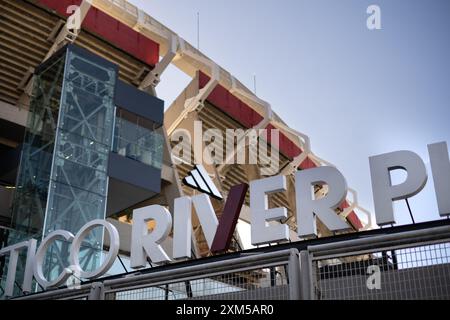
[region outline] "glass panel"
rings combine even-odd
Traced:
[[[107,191],[107,173],[108,149],[105,145],[98,143],[84,137],[73,134],[60,129],[59,134],[58,143],[56,147],[56,151],[54,167],[52,176],[52,180],[60,182],[73,187],[78,188],[101,195],[105,195]]]
[[[47,233],[60,229],[67,230],[69,226],[73,230],[77,231],[86,223],[95,219],[99,219],[98,213],[104,211],[105,202],[105,198],[101,195],[61,183],[55,182],[51,182],[49,196],[49,201],[48,214],[46,218],[46,233]]]
[[[114,91],[117,74],[116,68],[108,63],[95,62],[75,51],[69,49],[61,98],[61,105],[57,130],[54,156],[44,229],[44,235],[58,229],[62,229],[75,233],[85,224],[95,219],[105,219],[108,178],[107,173],[107,163],[113,135],[114,113]],[[83,244],[80,258],[87,271],[95,269],[100,264],[100,251],[102,247],[102,230],[98,229],[92,232]],[[63,250],[54,250],[55,254],[60,256],[55,257],[50,254],[43,269],[48,272],[51,279],[57,276],[61,268],[57,263],[66,259],[67,252]]]
[[[114,139],[113,151],[125,157],[127,157],[158,169],[162,168],[163,144],[164,141],[162,135],[154,131],[154,127],[152,122],[143,118],[121,109],[118,109],[117,113]]]
[[[112,148],[115,109],[114,94],[117,75],[117,67],[99,58],[91,59],[90,53],[84,54],[82,50],[69,46],[66,52],[52,58],[47,63],[47,67],[41,69],[35,79],[30,105],[30,110],[18,178],[18,182],[13,207],[13,226],[15,230],[8,239],[10,245],[29,238],[41,239],[54,230],[61,229],[76,233],[83,225],[92,220],[105,218],[106,202],[108,181],[107,170],[109,153]],[[80,261],[87,272],[98,267],[101,261],[103,231],[99,227],[87,237],[81,248]],[[67,243],[60,241],[54,243],[47,253],[44,265],[44,271],[49,280],[54,279],[68,263]]]
[[[59,56],[35,77],[32,98],[30,102],[30,109],[18,177],[17,187],[13,204],[13,211],[12,216],[13,226],[16,231],[9,239],[7,243],[12,244],[31,237],[39,238],[42,234],[42,229],[44,220],[53,153],[59,106],[59,101],[63,80],[65,56]]]

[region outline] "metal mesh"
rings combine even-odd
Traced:
[[[289,299],[288,281],[286,269],[286,265],[274,267],[229,273],[209,277],[206,273],[204,277],[180,282],[165,283],[142,288],[111,292],[107,293],[105,298],[111,300],[177,300],[181,299],[186,300],[242,300],[261,299],[284,300]]]
[[[352,256],[340,257],[332,257],[327,259],[313,260],[313,266],[312,270],[314,297],[318,299],[331,299],[335,300],[346,299],[388,300],[425,299],[450,299],[450,243],[440,243],[400,249],[391,249],[384,251],[375,251]]]

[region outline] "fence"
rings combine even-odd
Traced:
[[[450,299],[450,225],[379,235],[356,239],[309,246],[300,251],[295,248],[267,253],[242,253],[240,257],[201,264],[191,265],[153,272],[129,275],[114,279],[99,279],[98,282],[82,285],[76,290],[65,288],[25,296],[17,299],[97,299],[120,300],[165,300],[232,299],[236,300],[303,299],[337,300],[342,299]]]
[[[303,259],[307,259],[310,266],[310,298],[325,300],[355,299],[376,300],[433,299],[450,299],[450,228],[446,226],[427,230],[413,231],[402,233],[308,247],[308,251],[302,254]]]
[[[252,300],[266,299],[277,300],[299,299],[299,275],[300,271],[298,250],[293,249],[261,254],[254,254],[238,258],[150,273],[144,274],[134,274],[124,278],[106,280],[89,284],[82,285],[76,289],[61,289],[25,296],[17,299],[90,299],[123,300],[186,300],[213,299]]]

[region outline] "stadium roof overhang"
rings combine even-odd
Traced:
[[[280,174],[291,174],[299,168],[303,169],[328,164],[312,153],[308,136],[288,127],[272,110],[270,104],[255,95],[232,75],[171,30],[135,6],[123,0],[21,0],[1,0],[0,36],[2,43],[0,61],[0,99],[2,104],[0,111],[3,118],[12,120],[18,124],[25,125],[26,113],[22,108],[26,107],[31,85],[34,68],[56,51],[58,47],[69,41],[86,48],[118,64],[120,68],[120,78],[126,82],[131,83],[143,90],[150,90],[158,84],[161,76],[167,66],[171,63],[193,78],[199,77],[199,91],[196,97],[187,103],[181,113],[165,125],[169,136],[188,113],[194,111],[206,100],[225,111],[230,117],[239,118],[247,128],[276,128],[281,130],[280,151],[289,159],[289,164],[284,167]],[[66,9],[71,5],[81,6],[82,30],[74,35],[65,27],[69,14]],[[358,207],[355,196],[353,201],[344,202],[343,207],[347,219],[356,230],[363,226],[353,210]],[[230,99],[240,104],[239,113],[231,106]],[[227,95],[227,102],[222,98]]]

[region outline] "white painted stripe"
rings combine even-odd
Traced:
[[[200,172],[201,175],[204,179],[206,183],[210,189],[213,195],[221,199],[223,198],[221,194],[207,172],[202,165],[196,165],[196,169]]]
[[[185,183],[190,186],[194,188],[199,188],[199,187],[196,183],[192,176],[187,176],[185,179]]]
[[[195,180],[200,189],[201,190],[208,193],[210,192],[208,187],[201,177],[199,172],[196,170],[194,170],[190,172],[192,176]]]

